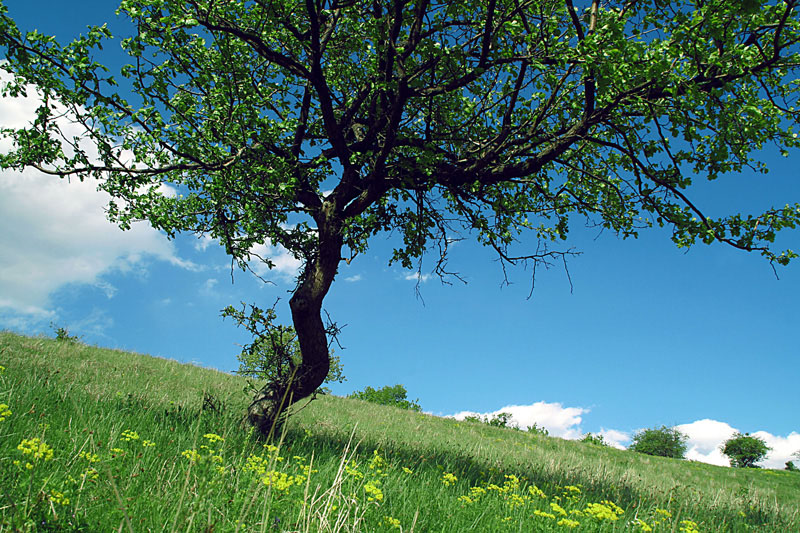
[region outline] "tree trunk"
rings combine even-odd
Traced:
[[[314,256],[307,258],[296,289],[289,302],[302,356],[302,363],[296,367],[292,380],[285,383],[269,383],[255,397],[248,410],[248,419],[263,436],[273,433],[278,426],[282,415],[290,405],[313,394],[323,383],[330,369],[330,362],[326,330],[321,316],[323,300],[327,293],[336,274],[341,257],[342,244],[341,219],[336,215],[332,204],[326,201],[316,219],[319,233],[319,245]]]

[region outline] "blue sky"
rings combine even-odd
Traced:
[[[433,277],[417,281],[415,274],[387,264],[393,241],[377,237],[369,251],[342,268],[324,306],[343,328],[340,355],[348,381],[332,388],[340,396],[363,387],[402,383],[426,411],[439,415],[510,411],[521,426],[536,422],[560,437],[574,438],[590,430],[624,446],[636,429],[676,424],[690,436],[691,458],[724,463],[715,447],[735,430],[760,434],[775,449],[766,465],[779,468],[800,445],[798,345],[800,261],[778,270],[779,281],[765,259],[718,245],[676,250],[665,230],[644,231],[638,240],[623,240],[582,227],[577,220],[567,245],[582,253],[568,260],[569,278],[562,264],[537,272],[535,289],[530,299],[531,272],[518,267],[510,271],[511,286],[502,286],[503,273],[493,254],[468,239],[454,246],[451,266],[470,282],[445,286]],[[232,284],[230,262],[217,243],[187,235],[171,241],[142,223],[125,233],[104,220],[103,207],[106,201],[92,183],[69,183],[28,171],[0,175],[0,328],[31,334],[53,334],[51,323],[68,328],[88,343],[157,355],[229,371],[237,369],[238,344],[248,341],[246,333],[218,316],[224,306],[244,301],[268,307],[279,298],[278,309],[284,319],[297,261],[276,249],[270,250],[280,268],[266,274],[275,284],[265,284],[246,272],[235,271]],[[799,152],[784,158],[765,151],[769,175],[741,174],[695,187],[693,192],[710,214],[758,210],[800,201]],[[88,25],[114,19],[112,2],[84,2],[79,5],[60,2],[8,2],[11,15],[24,27],[70,39]],[[0,106],[2,125],[21,125],[36,101],[2,100]],[[781,246],[800,250],[800,230],[781,237]],[[118,21],[111,29],[125,29]]]

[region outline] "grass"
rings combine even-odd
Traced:
[[[284,532],[351,531],[446,532],[483,531],[800,531],[800,474],[782,471],[722,468],[700,463],[665,459],[480,424],[454,421],[338,397],[322,397],[299,409],[280,436],[268,444],[256,438],[241,420],[248,398],[241,378],[168,360],[54,340],[0,334],[0,531],[280,531]]]

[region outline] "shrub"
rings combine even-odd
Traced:
[[[600,446],[610,446],[604,439],[603,435],[594,435],[591,433],[586,433],[580,441],[581,442],[588,444]]]
[[[56,336],[56,340],[71,343],[76,343],[80,341],[80,337],[76,335],[70,335],[69,330],[65,327],[57,326],[51,322],[51,326],[54,331]]]
[[[377,390],[369,386],[362,391],[357,391],[350,394],[348,398],[358,399],[382,405],[389,405],[418,412],[421,412],[422,408],[418,403],[418,399],[414,402],[407,400],[407,392],[405,388],[401,383],[393,386],[385,386]]]
[[[228,305],[222,312],[222,317],[231,317],[240,325],[245,327],[254,337],[253,342],[244,346],[242,352],[237,356],[240,362],[238,373],[243,376],[268,382],[282,382],[286,383],[292,379],[294,371],[302,363],[302,356],[296,332],[292,326],[275,324],[276,314],[273,308],[264,310],[251,305],[249,315],[246,311],[246,305],[242,302],[242,311]],[[330,368],[324,384],[346,381],[340,359],[330,351]],[[314,392],[322,394],[330,394],[330,388],[320,387]]]
[[[628,449],[634,451],[645,454],[680,459],[684,458],[687,448],[686,441],[688,437],[675,428],[670,428],[662,425],[660,428],[654,428],[643,430],[634,435],[633,442]]]
[[[731,466],[739,468],[760,468],[756,463],[764,459],[771,448],[766,445],[763,439],[749,434],[736,433],[729,439],[723,443],[721,450],[724,455],[728,456]]]
[[[785,470],[790,471],[796,472],[800,471],[796,465],[791,461],[787,461],[785,464]]]

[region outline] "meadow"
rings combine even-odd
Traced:
[[[471,422],[461,422],[335,396],[323,396],[298,406],[283,431],[268,442],[256,437],[241,418],[249,398],[243,378],[170,360],[43,338],[0,333],[0,531],[126,531],[271,532],[654,531],[658,532],[743,531],[800,531],[800,474],[786,471],[723,468],[695,462],[673,460]]]

